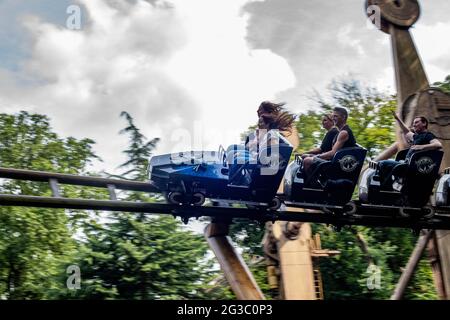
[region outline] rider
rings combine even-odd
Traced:
[[[319,154],[330,151],[332,148],[333,141],[335,137],[340,131],[335,127],[332,114],[324,114],[322,121],[322,126],[327,132],[322,141],[321,145],[300,155],[304,158]]]
[[[341,107],[335,107],[333,110],[333,120],[339,132],[334,138],[332,144],[331,150],[321,153],[312,157],[306,157],[303,161],[303,166],[306,174],[309,175],[320,163],[325,162],[331,160],[338,150],[343,148],[356,147],[356,141],[352,131],[347,124],[348,113],[346,109]]]
[[[263,143],[264,136],[271,130],[278,130],[280,134],[286,138],[294,147],[298,146],[298,134],[294,124],[295,116],[284,109],[284,103],[275,103],[267,101],[263,101],[260,105],[257,111],[258,117],[258,122],[256,131],[247,136],[244,151],[239,146],[235,145],[229,147],[227,154],[234,155],[229,157],[229,161],[235,164],[244,165],[245,163],[254,161],[258,159],[259,146],[262,141]],[[231,179],[233,184],[244,184],[249,179],[236,175],[236,174],[241,166],[235,166],[230,166],[229,176],[233,178]],[[267,141],[264,143],[268,146],[272,144],[279,144],[278,140],[274,141],[275,135],[267,135],[271,137],[271,141]]]
[[[442,149],[442,144],[428,129],[428,120],[422,116],[416,116],[413,121],[413,132],[407,128],[407,127],[397,114],[393,112],[394,117],[399,125],[406,143],[410,145],[410,147],[405,159],[408,163],[413,154],[419,151],[434,150]],[[391,179],[393,168],[401,162],[393,160],[385,160],[379,162],[380,177],[384,184],[388,183]]]
[[[263,101],[260,105],[257,111],[258,119],[258,126],[256,133],[247,137],[246,145],[250,150],[258,144],[258,143],[269,130],[279,130],[281,135],[287,138],[292,145],[295,146],[299,144],[298,133],[294,125],[295,116],[284,109],[283,107],[286,103],[275,103],[268,101]]]

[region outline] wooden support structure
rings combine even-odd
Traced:
[[[430,262],[433,275],[433,279],[435,284],[436,290],[440,299],[443,300],[447,297],[443,280],[442,272],[441,261],[437,247],[437,243],[436,235],[433,235],[428,244],[427,250],[428,254],[428,258]]]
[[[281,285],[282,290],[280,291],[281,299],[290,300],[316,300],[316,290],[315,290],[313,261],[311,256],[310,247],[311,231],[310,224],[306,223],[301,223],[295,237],[291,236],[286,232],[289,222],[285,221],[276,221],[272,227],[272,231],[277,247]]]
[[[428,242],[432,238],[434,231],[425,231],[423,235],[420,236],[416,245],[402,274],[392,296],[391,295],[391,300],[401,300],[403,296],[409,282],[413,275],[415,270],[426,247]]]
[[[240,255],[232,245],[229,236],[228,238],[229,224],[227,223],[210,223],[205,230],[205,237],[211,249],[214,253],[221,267],[228,282],[236,296],[240,300],[265,300],[264,296],[248,267]]]
[[[371,8],[377,7],[381,15],[380,27],[383,32],[390,34],[391,40],[397,91],[397,110],[407,125],[411,124],[414,117],[421,115],[427,117],[429,121],[429,130],[434,133],[443,145],[444,155],[441,168],[450,167],[450,96],[436,89],[430,88],[426,73],[411,35],[409,29],[418,19],[420,15],[420,8],[418,0],[401,0],[397,1],[387,0],[366,0],[366,7]],[[441,280],[447,293],[446,299],[450,299],[450,233],[437,230],[435,234],[435,241],[440,259],[440,270],[434,276],[442,276]],[[391,147],[383,153],[383,157],[378,156],[378,160],[386,159],[393,156],[397,150],[405,148],[405,144],[397,126],[397,148]],[[369,15],[374,14],[368,10]]]

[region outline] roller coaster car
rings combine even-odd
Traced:
[[[218,152],[211,151],[178,153],[153,156],[150,161],[149,172],[151,184],[158,188],[165,196],[168,202],[172,204],[193,205],[201,205],[205,202],[205,198],[274,209],[279,209],[281,201],[276,194],[286,168],[293,149],[292,145],[277,132],[269,131],[261,141],[253,154],[242,145],[232,145],[225,151],[221,146]]]
[[[362,203],[367,204],[395,207],[402,216],[411,216],[411,214],[427,217],[432,217],[434,214],[434,210],[431,206],[427,206],[439,173],[439,169],[443,156],[443,152],[439,150],[423,151],[419,151],[413,154],[408,162],[405,159],[409,149],[398,152],[395,161],[400,162],[394,166],[389,175],[388,172],[381,173],[380,163],[374,162],[370,162],[369,167],[362,175],[359,189],[359,198]]]
[[[435,201],[437,206],[440,207],[450,207],[450,199],[449,195],[450,195],[449,191],[450,187],[450,168],[446,168],[442,177],[439,179],[436,191]]]
[[[302,162],[301,158],[297,155],[294,162],[291,163],[286,171],[284,184],[285,202],[287,205],[304,207],[305,208],[317,208],[334,211],[343,209],[348,212],[354,212],[356,206],[350,201],[366,156],[367,150],[358,146],[359,147],[346,148],[339,150],[330,161],[319,164],[310,175],[306,176],[301,166]]]

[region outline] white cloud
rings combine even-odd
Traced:
[[[361,46],[361,42],[359,38],[352,37],[352,32],[354,28],[353,24],[348,24],[338,29],[337,38],[337,39],[340,45],[345,47],[347,46],[356,50],[356,51],[361,57],[365,54],[363,47]]]
[[[384,89],[395,90],[389,36],[378,31],[367,29],[363,5],[360,0],[341,0],[332,2],[328,0],[268,0],[262,1],[240,0],[173,0],[170,5],[163,1],[125,0],[78,0],[84,9],[86,23],[81,31],[72,31],[29,15],[24,17],[23,21],[32,40],[27,60],[21,62],[21,70],[14,72],[0,69],[0,102],[4,111],[9,112],[25,109],[49,115],[55,128],[60,134],[94,138],[97,142],[96,148],[105,161],[105,166],[110,169],[124,160],[120,152],[126,146],[126,138],[117,133],[126,124],[119,117],[120,110],[128,110],[135,118],[137,124],[149,138],[160,136],[163,140],[158,152],[172,151],[172,148],[190,148],[168,139],[175,130],[185,138],[194,131],[202,134],[193,141],[196,148],[215,148],[220,144],[236,142],[239,134],[256,121],[256,108],[261,101],[271,99],[288,102],[288,107],[296,111],[304,111],[308,106],[306,96],[315,89],[324,94],[328,84],[334,79],[350,73],[363,82]],[[445,75],[450,74],[449,43],[445,41],[450,29],[442,14],[435,15],[446,1],[423,2],[424,14],[412,31],[431,81],[442,80]],[[437,17],[435,23],[426,17]]]
[[[25,17],[24,22],[33,39],[31,58],[23,63],[22,75],[34,80],[34,85],[25,87],[18,80],[15,87],[4,85],[0,86],[0,102],[49,115],[55,128],[59,133],[81,137],[90,137],[97,141],[96,149],[105,161],[105,166],[110,169],[124,160],[120,152],[125,147],[126,139],[116,134],[126,124],[118,117],[121,110],[128,110],[135,118],[137,124],[149,138],[159,136],[163,138],[158,152],[172,151],[175,142],[168,139],[173,130],[183,128],[192,134],[194,126],[201,129],[204,147],[215,148],[221,143],[236,142],[239,133],[255,122],[257,104],[263,100],[273,98],[277,91],[285,89],[294,84],[293,75],[285,61],[267,50],[249,50],[245,40],[247,18],[239,10],[247,1],[243,0],[223,1],[198,0],[186,1],[172,1],[172,7],[158,0],[155,5],[143,0],[133,1],[79,0],[89,17],[88,22],[81,31],[73,31],[48,23],[32,16]],[[0,84],[4,84],[6,75],[3,71],[0,75]]]
[[[245,6],[251,16],[247,38],[254,48],[271,50],[287,60],[293,71],[297,81],[296,86],[277,95],[279,99],[288,101],[299,112],[314,106],[308,98],[314,90],[322,94],[326,93],[327,87],[333,79],[338,79],[350,74],[363,83],[394,93],[395,89],[394,74],[392,66],[392,52],[389,35],[367,27],[367,20],[363,0],[317,0],[313,1],[303,0],[267,0]],[[422,16],[411,31],[416,37],[416,42],[431,82],[441,80],[450,73],[449,44],[446,40],[449,33],[445,10],[450,4],[448,0],[421,1]]]
[[[442,81],[446,76],[450,74],[450,42],[447,40],[450,33],[450,22],[436,22],[438,23],[420,25],[416,28],[412,29],[412,33],[417,47],[418,47],[423,62],[426,67],[426,71],[430,82]]]
[[[203,111],[198,116],[198,120],[202,122],[206,140],[204,142],[206,148],[216,147],[219,142],[207,138],[207,132],[216,131],[223,131],[224,143],[231,143],[230,134],[236,143],[240,132],[256,122],[256,110],[258,105],[262,100],[273,99],[277,92],[291,87],[296,83],[292,72],[284,59],[267,50],[250,50],[245,40],[247,20],[246,15],[240,15],[240,9],[247,1],[243,0],[225,1],[196,0],[187,2],[181,1],[176,3],[183,14],[186,29],[189,36],[189,44],[175,55],[170,64],[170,73],[194,98]]]

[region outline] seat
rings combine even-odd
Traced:
[[[292,145],[281,135],[277,133],[278,143],[270,145],[260,145],[256,167],[252,168],[251,173],[251,188],[261,195],[263,194],[269,197],[274,197],[283,177],[290,159],[293,149]]]
[[[385,188],[391,188],[397,184],[400,184],[394,188],[400,191],[405,200],[405,204],[416,207],[420,207],[426,205],[432,192],[436,180],[439,174],[439,170],[443,156],[443,152],[439,150],[416,151],[409,159],[403,163],[396,164],[393,168],[390,176],[386,176],[386,180],[395,183],[383,186]]]
[[[251,155],[244,145],[239,145],[235,144],[229,146],[226,151],[226,160],[224,166],[221,170],[222,174],[228,174],[228,178],[230,186],[239,186],[248,185],[250,182],[249,170],[255,167],[257,161]],[[228,165],[228,168],[224,167]]]
[[[327,181],[340,181],[346,185],[350,185],[342,180],[348,180],[354,186],[356,184],[366,156],[367,150],[359,146],[357,147],[345,148],[337,151],[331,161],[319,163],[315,169],[310,175],[305,183],[305,186],[314,187],[318,184],[324,187],[327,183]]]
[[[408,165],[408,169],[407,174],[415,176],[427,177],[431,178],[433,177],[437,177],[443,156],[444,152],[440,150],[430,150],[428,151],[419,151],[413,154],[410,158]]]
[[[433,176],[437,176],[442,159],[443,155],[443,151],[437,150],[419,151],[413,154],[406,162],[404,157],[409,150],[408,149],[400,151],[404,155],[397,155],[395,161],[401,161],[394,165],[390,174],[391,176],[403,178],[406,177],[432,178]],[[386,179],[392,178],[387,176]],[[377,167],[378,171],[379,171],[379,166]]]
[[[228,147],[225,153],[226,155],[226,164],[230,165],[233,164],[242,164],[246,162],[250,157],[250,153],[249,152],[245,147],[246,146],[242,145],[233,144]]]

